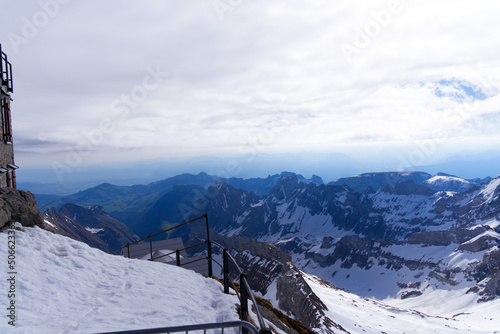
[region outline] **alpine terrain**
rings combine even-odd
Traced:
[[[168,179],[160,182],[170,185],[162,191],[160,187],[136,210],[141,194],[128,187],[113,186],[114,191],[102,192],[103,185],[69,196],[76,205],[88,205],[93,193],[101,194],[92,204],[117,219],[135,210],[135,215],[124,223],[141,237],[203,214],[207,213],[214,238],[227,247],[249,275],[254,289],[277,308],[317,332],[385,333],[464,332],[492,333],[500,327],[500,319],[493,310],[500,308],[500,177],[469,180],[446,174],[431,175],[419,172],[364,173],[325,184],[318,176],[308,179],[293,173],[284,173],[261,179],[221,179],[203,174],[182,176],[182,183],[175,183]],[[188,241],[204,237],[195,230],[178,235]],[[425,319],[425,326],[408,326],[416,319]],[[45,220],[49,222],[56,208],[45,212]],[[126,198],[113,199],[114,193],[127,194]],[[64,203],[66,198],[59,198],[51,203]]]

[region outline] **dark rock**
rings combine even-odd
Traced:
[[[488,249],[497,244],[499,241],[496,237],[489,235],[485,235],[478,238],[472,242],[465,243],[460,245],[457,249],[459,250],[463,250],[473,252],[477,252]]]
[[[296,267],[292,263],[288,263],[283,269],[281,276],[277,279],[277,297],[280,309],[285,310],[295,318],[304,324],[309,328],[317,328],[321,326],[320,319],[324,317],[324,313],[327,308],[319,298],[315,294],[303,278]]]
[[[382,172],[378,173],[366,173],[351,177],[342,178],[334,182],[328,184],[346,185],[353,190],[361,193],[365,193],[368,191],[379,191],[389,186],[389,188],[394,186],[398,181],[411,181],[417,184],[421,184],[426,180],[433,176],[422,172]]]
[[[394,184],[390,184],[383,188],[383,192],[398,195],[413,195],[430,196],[435,193],[435,191],[425,186],[416,184],[412,181],[400,181]]]
[[[493,296],[500,296],[500,270],[495,274],[494,274],[488,282],[485,287],[485,292]]]
[[[445,246],[451,244],[455,239],[453,235],[448,231],[423,231],[425,232],[413,233],[408,239],[409,244],[423,244],[428,245]]]
[[[406,299],[406,298],[419,296],[423,294],[421,291],[416,290],[413,290],[409,291],[404,291],[401,295],[401,299]]]
[[[43,227],[43,218],[39,211],[37,203],[33,194],[30,192],[8,188],[0,188],[0,229],[5,227],[8,223],[18,222],[22,225],[27,227],[38,226]]]
[[[343,330],[341,326],[328,319],[325,315],[326,306],[312,290],[305,280],[301,273],[292,263],[290,255],[280,250],[274,245],[238,236],[226,237],[211,231],[211,239],[227,248],[232,256],[247,275],[248,282],[253,291],[265,295],[268,291],[269,285],[276,283],[276,299],[281,310],[293,318],[299,321],[309,329],[318,328],[323,324],[328,327]],[[237,281],[239,275],[230,264],[230,275],[233,281]],[[200,230],[196,231],[192,230],[190,237],[195,238],[203,237]]]

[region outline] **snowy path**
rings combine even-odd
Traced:
[[[238,316],[236,311],[237,297],[223,294],[221,284],[211,279],[205,278],[191,271],[168,265],[110,255],[71,239],[36,228],[25,228],[25,232],[16,231],[16,290],[15,294],[16,316],[15,328],[8,324],[5,310],[0,323],[0,333],[86,333],[182,325],[237,320]],[[0,305],[8,306],[11,299],[7,299],[8,283],[2,276],[0,299]],[[7,247],[3,246],[0,251],[2,262],[2,273],[7,277]],[[7,232],[0,233],[0,243],[7,246]]]

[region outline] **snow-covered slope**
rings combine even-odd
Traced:
[[[7,268],[7,232],[0,233],[0,255],[2,259],[3,273],[0,298],[0,304],[4,306],[3,319],[0,323],[0,333],[30,334],[57,333],[86,333],[137,329],[238,320],[236,305],[238,301],[236,296],[223,294],[222,285],[214,280],[178,267],[110,255],[80,242],[37,228],[24,228],[24,232],[15,230],[16,252],[15,297],[8,299],[6,273],[12,271]],[[15,300],[16,314],[15,327],[9,325],[5,309],[11,300]]]
[[[500,264],[500,230],[495,222],[500,221],[500,178],[493,179],[488,183],[461,193],[449,192],[437,192],[412,182],[401,182],[385,187],[381,190],[364,194],[355,193],[342,186],[300,185],[292,175],[277,181],[275,188],[268,197],[251,206],[234,219],[239,225],[234,232],[275,244],[281,249],[290,253],[294,262],[300,269],[323,278],[338,286],[366,297],[384,298],[388,296],[404,298],[428,292],[424,288],[429,284],[447,286],[454,290],[466,287],[487,299],[500,295],[497,288],[500,281],[495,275]],[[253,233],[255,226],[259,226],[257,233]]]
[[[237,320],[236,305],[238,301],[236,296],[223,294],[221,285],[212,279],[204,278],[194,272],[168,265],[110,255],[79,242],[35,227],[16,231],[15,298],[16,314],[15,327],[9,325],[7,317],[0,324],[0,333],[87,333]],[[500,328],[500,317],[497,311],[500,307],[500,298],[484,303],[477,303],[478,294],[466,293],[466,288],[457,290],[435,289],[429,285],[429,291],[421,296],[403,300],[389,298],[382,302],[358,296],[337,288],[314,276],[300,272],[300,276],[319,299],[315,303],[324,305],[320,325],[314,329],[320,333],[437,333],[492,333]],[[11,299],[5,293],[0,296],[1,305],[9,305]],[[0,234],[0,243],[7,244],[8,233],[4,232]],[[8,258],[7,247],[1,247],[0,254],[4,259]],[[4,273],[11,271],[5,260],[2,268]],[[7,281],[3,279],[2,290],[8,291]],[[305,284],[296,288],[305,291]],[[273,289],[268,290],[270,297]],[[274,304],[280,304],[275,298]]]
[[[448,191],[461,192],[466,191],[470,189],[476,185],[475,183],[455,176],[447,175],[440,175],[438,174],[424,181],[424,184],[430,188],[437,191]]]
[[[327,306],[326,316],[340,324],[344,330],[350,333],[384,333],[388,334],[395,333],[473,333],[478,334],[485,333],[500,333],[500,316],[498,312],[500,308],[500,299],[487,303],[476,303],[477,296],[460,292],[437,290],[432,293],[426,294],[425,298],[411,298],[406,300],[392,299],[381,302],[373,299],[363,298],[340,289],[336,289],[325,281],[314,276],[302,273],[308,284]]]

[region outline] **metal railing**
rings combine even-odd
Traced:
[[[224,334],[224,329],[229,328],[238,328],[238,333],[243,333],[243,331],[251,332],[253,334],[259,334],[259,331],[251,323],[244,321],[235,321],[231,322],[214,323],[194,325],[180,326],[171,327],[155,328],[135,330],[113,332],[99,333],[102,334],[141,334],[164,333],[168,334],[171,333],[175,333],[182,332],[187,333],[195,331],[203,331],[204,334],[208,334],[206,332],[213,329],[215,334],[216,332],[215,330],[221,330],[217,332],[218,333]]]
[[[2,51],[1,44],[0,45],[0,77],[1,85],[7,87],[7,91],[9,92],[13,92],[12,68],[11,64],[8,60],[7,55]]]
[[[210,239],[208,221],[208,217],[206,213],[205,215],[195,218],[189,221],[185,222],[163,231],[147,237],[137,241],[133,243],[128,243],[124,246],[112,252],[112,254],[122,251],[127,250],[126,257],[131,258],[130,247],[131,246],[138,244],[144,241],[149,240],[150,248],[150,261],[154,261],[171,255],[176,254],[176,262],[179,267],[180,265],[180,252],[184,251],[206,244],[207,246],[207,257],[194,260],[190,262],[182,264],[185,265],[200,261],[207,260],[208,270],[208,276],[213,276],[212,257],[212,253]],[[199,220],[205,218],[206,224],[206,232],[207,238],[204,242],[194,245],[180,249],[175,250],[170,253],[161,255],[162,256],[153,257],[153,243],[152,239],[158,236],[172,231],[186,225],[190,224]]]
[[[249,321],[249,316],[248,299],[251,300],[258,320],[260,329],[258,333],[265,334],[271,334],[271,330],[266,325],[263,318],[254,295],[250,287],[246,276],[238,265],[235,259],[230,255],[228,250],[218,243],[212,241],[211,243],[219,247],[223,250],[223,266],[222,264],[223,271],[224,293],[229,294],[229,284],[231,284],[240,301],[241,321]],[[229,259],[233,264],[239,273],[240,283],[240,293],[229,276]],[[214,260],[218,264],[220,264]]]
[[[250,319],[248,303],[248,299],[251,300],[260,328],[256,333],[265,334],[271,334],[271,330],[266,325],[260,311],[255,297],[250,287],[246,276],[238,265],[236,261],[225,247],[218,243],[210,240],[208,220],[207,214],[201,216],[163,231],[127,245],[117,250],[113,253],[127,249],[127,255],[130,259],[130,246],[137,244],[146,240],[150,241],[150,261],[154,261],[175,254],[176,258],[176,265],[180,267],[199,261],[207,260],[208,266],[208,277],[213,276],[213,270],[212,261],[222,268],[223,277],[224,293],[229,294],[230,284],[237,295],[240,302],[240,318],[243,323],[247,323]],[[152,238],[165,233],[170,232],[176,229],[201,219],[205,218],[207,231],[206,232],[207,239],[200,243],[186,247],[182,249],[177,249],[168,253],[153,258],[153,247]],[[206,244],[207,246],[207,257],[198,258],[192,261],[185,262],[181,264],[181,258],[180,253],[189,249],[200,246]],[[212,257],[212,245],[219,247],[222,251],[223,257],[223,263],[221,264]],[[230,277],[230,263],[232,263],[239,277],[239,291],[235,284]],[[248,334],[249,329],[244,325],[241,329],[241,334]],[[139,333],[164,333],[162,332],[136,332]],[[137,333],[135,332],[115,332],[118,333]]]

